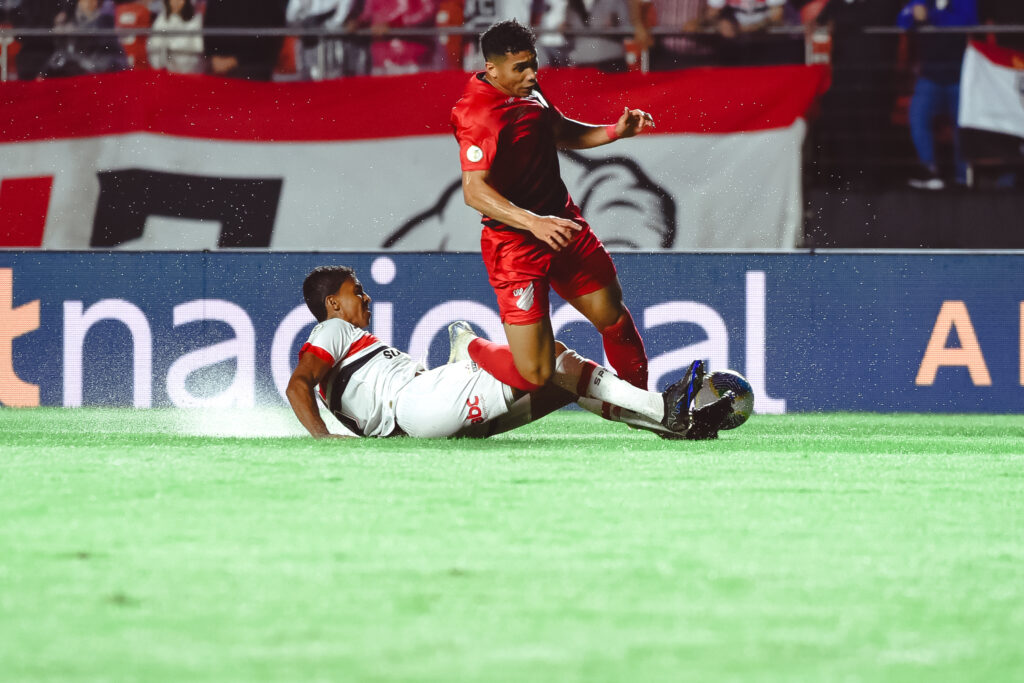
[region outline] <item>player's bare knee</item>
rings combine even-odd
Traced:
[[[528,374],[524,374],[524,378],[534,384],[541,386],[547,383],[553,373],[553,369],[549,367],[538,367]]]
[[[593,311],[590,320],[597,330],[601,332],[622,322],[627,315],[627,311],[621,300],[617,302],[611,302]]]
[[[516,367],[521,376],[527,381],[539,386],[546,384],[553,374],[553,367],[545,363],[530,363],[521,365],[516,362]]]

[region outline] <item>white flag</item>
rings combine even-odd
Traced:
[[[994,45],[971,42],[965,53],[962,70],[958,126],[1006,134],[1024,138],[1024,54]]]

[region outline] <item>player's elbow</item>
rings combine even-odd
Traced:
[[[482,192],[475,190],[468,190],[464,188],[463,197],[465,204],[479,213],[483,215],[488,213],[487,208],[489,205],[487,201],[486,195]]]
[[[304,406],[308,407],[312,400],[312,387],[304,380],[293,375],[289,381],[285,392],[287,400],[294,410]]]
[[[468,175],[463,177],[462,185],[464,204],[477,210],[482,198],[482,190],[480,186],[482,181],[478,177]]]
[[[471,208],[475,208],[474,204],[474,200],[472,192],[464,183],[463,186],[463,199],[465,204]]]

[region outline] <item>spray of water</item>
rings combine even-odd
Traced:
[[[182,409],[176,410],[173,415],[174,433],[192,436],[256,438],[309,436],[289,408],[228,408]]]

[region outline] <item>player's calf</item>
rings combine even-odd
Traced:
[[[662,403],[662,398],[659,394],[640,389],[623,380],[610,371],[581,356],[571,349],[566,349],[557,356],[552,383],[580,397],[598,400],[616,407],[629,410],[655,421],[662,419],[664,409]]]

